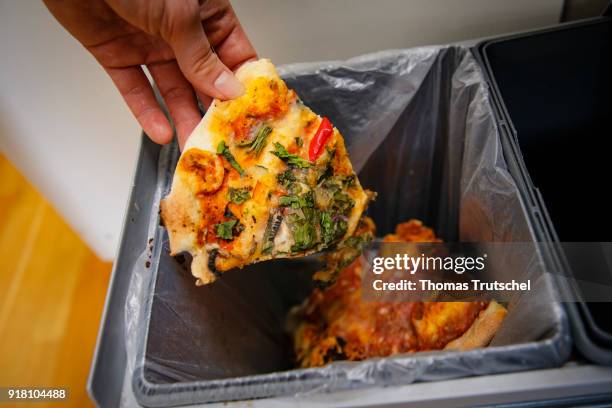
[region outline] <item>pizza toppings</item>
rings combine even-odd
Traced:
[[[278,205],[284,209],[286,230],[292,241],[290,247],[281,249],[292,254],[302,252],[317,247],[328,247],[335,244],[346,235],[349,228],[349,216],[356,202],[348,193],[355,187],[354,182],[355,178],[351,175],[334,175],[326,170],[333,157],[333,151],[327,155],[327,162],[322,163],[320,168],[315,168],[311,171],[296,167],[288,163],[287,169],[277,175],[277,183],[284,193],[277,198]]]
[[[220,141],[217,147],[217,153],[224,157],[228,162],[241,176],[245,174],[244,170],[236,160],[225,143],[224,141]]]
[[[215,155],[206,151],[198,149],[191,149],[183,155],[179,163],[181,177],[188,180],[189,185],[194,189],[196,194],[203,194],[212,193],[216,191],[220,188],[223,181],[225,171],[219,158]]]
[[[286,162],[290,166],[301,168],[309,168],[313,164],[295,154],[290,153],[281,143],[275,142],[274,145],[275,150],[271,152],[280,159]]]
[[[262,254],[270,254],[274,246],[274,241],[277,234],[283,221],[283,217],[282,210],[278,209],[272,209],[267,222],[266,229],[264,235],[264,240],[262,248]]]
[[[321,122],[317,131],[310,144],[309,151],[309,157],[310,161],[316,161],[322,152],[324,146],[329,139],[333,132],[333,126],[327,117],[324,117]]]
[[[223,222],[215,225],[216,235],[218,237],[225,240],[232,240],[234,237],[234,228],[237,224],[238,221],[234,219],[229,221]]]
[[[327,253],[325,257],[325,268],[316,272],[312,277],[316,287],[323,289],[333,284],[343,269],[350,265],[356,259],[361,255],[363,251],[370,243],[374,237],[375,230],[376,228],[373,221],[368,217],[363,217],[360,221],[353,235],[337,245],[334,250]]]
[[[248,151],[253,153],[255,156],[259,156],[263,149],[266,145],[268,136],[272,132],[272,128],[268,126],[262,126],[258,132],[256,137],[253,142]]]
[[[285,170],[277,175],[277,180],[280,186],[286,190],[292,192],[294,191],[296,184],[297,179],[291,170]]]
[[[238,205],[243,203],[249,199],[251,198],[249,188],[229,188],[228,195],[229,201]]]

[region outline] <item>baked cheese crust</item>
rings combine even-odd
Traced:
[[[169,235],[171,255],[187,252],[192,256],[191,270],[199,285],[210,283],[228,269],[274,258],[302,256],[339,245],[352,235],[369,199],[353,171],[341,134],[328,120],[317,115],[302,103],[294,91],[289,89],[269,60],[263,59],[243,65],[235,74],[246,88],[244,96],[228,101],[214,101],[188,140],[177,164],[170,193],[161,201],[161,216]]]

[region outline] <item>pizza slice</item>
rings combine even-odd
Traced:
[[[210,283],[229,269],[274,258],[299,257],[339,245],[352,235],[367,204],[369,195],[361,186],[353,170],[341,135],[328,119],[317,115],[307,107],[279,76],[270,60],[263,59],[243,65],[236,74],[246,88],[245,95],[230,101],[214,101],[188,140],[177,164],[170,193],[161,201],[161,216],[169,235],[171,255],[187,252],[192,255],[191,270],[199,285]]]
[[[374,357],[386,357],[394,354],[433,350],[464,350],[487,346],[502,323],[507,313],[506,309],[497,302],[427,302],[365,301],[362,294],[362,278],[366,261],[356,259],[343,268],[334,284],[323,290],[319,288],[315,289],[302,305],[292,310],[288,316],[287,327],[293,336],[297,364],[302,368],[319,366],[338,360],[361,360]],[[383,242],[441,242],[430,228],[425,227],[420,221],[413,220],[396,226],[396,233],[385,236]],[[362,225],[362,229],[374,233],[375,225],[370,220]]]

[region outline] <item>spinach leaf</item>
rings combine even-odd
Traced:
[[[314,196],[312,192],[308,192],[300,196],[294,195],[282,196],[278,199],[281,206],[290,207],[294,209],[297,209],[309,207],[314,207]]]
[[[234,203],[237,204],[241,204],[251,198],[250,193],[248,188],[229,188],[228,195],[229,200]]]
[[[317,242],[317,234],[315,226],[307,221],[306,219],[302,218],[297,220],[292,223],[292,228],[294,243],[291,248],[291,252],[302,252],[312,248]]]
[[[275,150],[270,152],[275,155],[280,159],[284,161],[289,165],[294,167],[303,168],[308,168],[312,166],[312,163],[294,154],[289,153],[283,145],[277,142],[274,143]]]
[[[331,213],[327,211],[321,213],[320,228],[321,226],[321,237],[323,242],[328,245],[338,239],[345,235],[348,228],[347,222],[342,218],[335,216]]]
[[[223,156],[230,164],[241,176],[245,174],[245,173],[243,169],[236,160],[229,150],[227,146],[224,141],[220,141],[217,147],[217,153]]]
[[[284,188],[288,190],[290,190],[291,189],[293,185],[297,180],[295,176],[290,169],[285,171],[277,175],[277,182]]]
[[[341,191],[336,191],[333,196],[330,205],[331,210],[335,213],[338,213],[343,215],[347,215],[354,206],[355,202],[349,195]]]
[[[217,224],[215,224],[215,228],[216,236],[219,238],[227,240],[233,240],[234,236],[233,230],[236,225],[238,221],[236,220],[232,220],[224,222]]]

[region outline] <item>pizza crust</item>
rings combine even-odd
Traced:
[[[495,301],[491,301],[485,310],[481,311],[479,315],[468,330],[460,337],[448,343],[443,350],[452,350],[463,351],[477,348],[486,347],[490,342],[502,323],[507,313],[507,309]]]

